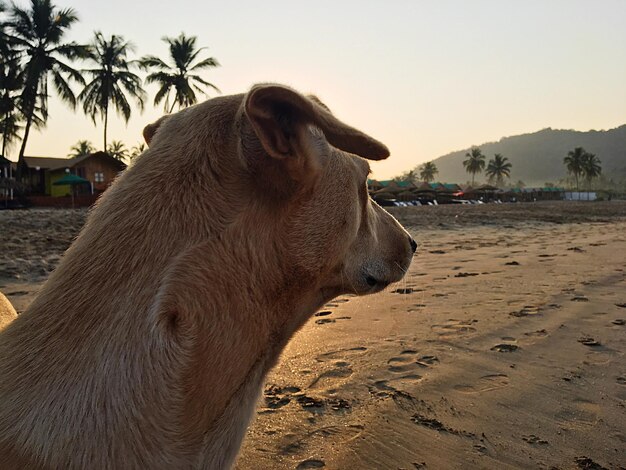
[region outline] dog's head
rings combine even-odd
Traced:
[[[257,232],[261,252],[265,247],[279,250],[289,263],[284,268],[296,277],[300,276],[307,286],[324,292],[326,297],[347,293],[364,294],[373,293],[402,278],[409,266],[417,244],[394,218],[370,199],[367,191],[368,161],[388,158],[389,151],[383,144],[338,120],[323,103],[313,96],[307,97],[287,87],[276,85],[256,85],[246,95],[218,98],[147,126],[143,134],[151,148],[172,146],[171,138],[188,132],[188,123],[193,122],[200,142],[186,148],[211,147],[202,157],[211,168],[210,175],[220,181],[218,185],[206,184],[220,192],[236,194],[237,202],[231,199],[232,206],[224,210],[235,211],[234,206],[243,207],[237,221],[254,238]],[[198,130],[198,121],[207,125]]]

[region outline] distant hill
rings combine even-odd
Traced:
[[[507,157],[512,164],[511,175],[511,183],[521,180],[528,186],[538,186],[548,182],[556,182],[566,176],[566,170],[563,161],[568,152],[576,147],[583,147],[588,151],[597,155],[601,161],[603,174],[617,181],[626,179],[626,124],[611,130],[582,132],[571,130],[554,130],[549,128],[533,133],[501,138],[498,142],[485,143],[478,146],[486,157],[487,163],[497,152]],[[439,171],[437,180],[449,182],[464,182],[471,179],[471,175],[466,172],[462,163],[469,148],[445,155],[434,160]],[[476,181],[485,181],[484,173],[476,175]]]

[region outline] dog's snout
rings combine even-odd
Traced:
[[[413,253],[415,253],[417,249],[418,246],[416,241],[411,237],[409,235],[409,242]]]

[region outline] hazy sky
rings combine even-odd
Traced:
[[[342,120],[365,131],[388,145],[393,155],[386,161],[372,165],[375,177],[386,178],[454,150],[516,134],[531,132],[547,127],[583,130],[613,128],[626,122],[626,0],[520,0],[340,1],[204,1],[54,0],[58,6],[75,8],[81,20],[73,29],[68,39],[90,41],[94,30],[122,35],[136,45],[136,56],[155,54],[165,58],[167,50],[159,38],[184,33],[198,36],[198,44],[208,46],[208,54],[218,59],[222,67],[206,72],[205,78],[219,87],[225,95],[244,91],[257,82],[279,82],[319,96]],[[96,128],[80,110],[72,111],[52,98],[47,129],[31,134],[26,155],[63,157],[78,139],[88,139],[100,147],[102,140],[101,123]],[[161,107],[154,108],[151,101],[142,115],[136,110],[128,125],[114,115],[110,121],[109,140],[122,140],[130,147],[141,141],[141,129],[164,113]],[[147,88],[152,100],[155,89]]]

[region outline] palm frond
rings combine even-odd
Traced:
[[[169,104],[169,94],[172,85],[167,83],[164,83],[157,92],[154,99],[154,106],[158,106],[161,101],[165,98],[165,107],[167,108]]]
[[[156,56],[145,56],[138,60],[139,64],[142,69],[146,69],[153,68],[160,70],[171,70],[171,67],[164,62]]]
[[[221,90],[217,87],[211,83],[208,82],[204,80],[200,77],[196,75],[190,75],[189,78],[194,81],[198,82],[205,86],[209,87],[213,89],[219,93],[221,93]]]
[[[56,90],[61,100],[69,104],[73,110],[76,106],[76,98],[73,92],[64,78],[58,71],[54,70],[52,73],[53,82]]]
[[[203,69],[213,67],[219,67],[220,65],[216,58],[211,57],[211,58],[206,59],[196,64],[188,70],[190,70],[190,71]]]
[[[53,68],[59,70],[65,74],[71,79],[84,86],[85,81],[81,73],[77,70],[64,63],[59,60],[54,60]]]

